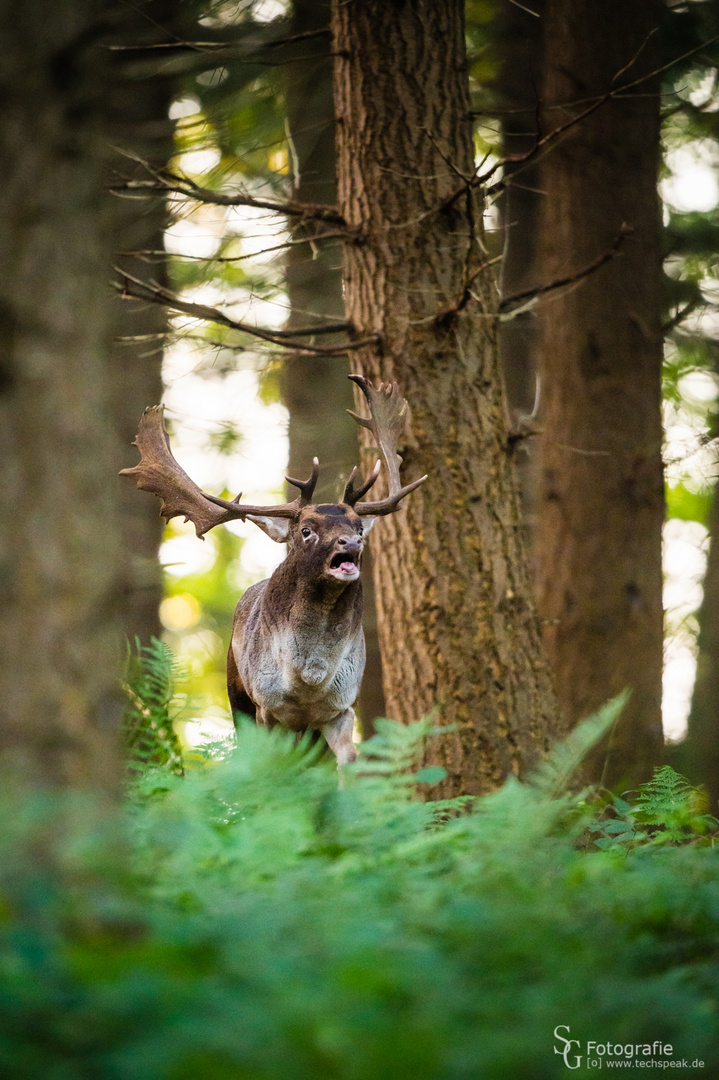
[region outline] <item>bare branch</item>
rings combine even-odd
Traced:
[[[331,38],[331,28],[328,26],[317,29],[305,31],[289,36],[272,40],[267,42],[267,47],[276,47],[294,43],[298,41],[321,37],[326,37]]]
[[[143,162],[152,179],[129,180],[119,184],[112,184],[109,190],[116,194],[145,191],[180,194],[203,203],[228,207],[245,206],[268,210],[286,216],[325,221],[346,227],[345,220],[336,208],[322,204],[305,203],[290,200],[286,201],[252,196],[241,193],[228,195],[205,188],[197,184],[189,178],[178,176],[172,173],[155,171],[148,164]]]
[[[504,190],[523,169],[528,166],[541,154],[547,150],[572,128],[583,121],[610,101],[624,94],[629,90],[665,72],[677,64],[719,40],[719,35],[715,35],[660,67],[634,80],[612,88],[592,101],[584,110],[536,140],[535,144],[523,154],[507,156],[497,161],[484,174],[477,173],[435,206],[411,221],[393,226],[395,228],[421,224],[425,220],[434,215],[446,211],[470,188],[481,187],[500,169],[509,164],[520,168],[513,168],[511,177],[500,180],[485,189],[487,195],[497,194]],[[638,54],[614,76],[613,82],[634,63]]]
[[[261,254],[266,254],[304,244],[314,244],[330,239],[341,239],[347,236],[346,231],[336,230],[329,231],[303,237],[294,237],[279,244],[263,248]],[[258,254],[253,252],[247,254],[232,256],[203,256],[172,253],[175,258],[187,261],[219,263],[234,263],[256,258]],[[167,257],[168,252],[164,249],[145,249],[127,250],[120,253],[124,256],[138,258],[151,263],[151,257],[155,257],[157,262],[163,262]]]
[[[219,41],[191,41],[179,40],[169,42],[140,44],[109,44],[104,46],[108,51],[131,52],[141,52],[153,50],[162,50],[182,48],[198,51],[225,51],[229,48],[227,42]],[[282,46],[313,38],[324,37],[331,37],[329,26],[280,38],[272,39],[258,43],[254,47],[258,49]]]
[[[101,47],[111,52],[129,52],[134,53],[173,49],[182,49],[196,51],[214,51],[227,48],[226,43],[214,41],[197,41],[178,40],[170,42],[125,44],[106,44]]]
[[[624,241],[634,230],[632,226],[623,224],[609,249],[591,263],[578,272],[534,289],[527,290],[504,298],[498,306],[498,314],[512,309],[513,305],[518,304],[555,290],[561,287],[575,283],[590,275],[615,257]]]
[[[189,302],[156,283],[143,281],[119,267],[113,267],[121,280],[111,283],[123,297],[157,303],[177,312],[216,323],[275,344],[288,345],[295,351],[316,355],[338,355],[376,343],[375,336],[336,346],[311,346],[292,340],[297,337],[349,332],[353,329],[351,323],[322,324],[315,327],[302,328],[295,330],[272,330],[251,325],[231,318],[217,308]]]
[[[588,107],[538,140],[533,147],[523,155],[502,160],[484,178],[478,177],[475,182],[480,184],[502,165],[509,163],[523,165],[527,165],[536,158],[539,153],[555,143],[566,132],[589,117],[593,113],[613,99],[665,72],[678,63],[719,40],[718,34],[664,65],[630,82],[612,88],[603,95],[594,100]],[[502,179],[486,190],[488,195],[498,193],[506,187],[508,181]],[[645,45],[645,41],[630,62],[614,76],[612,83],[634,63]],[[513,176],[523,170],[517,169],[513,171]]]
[[[466,261],[465,265],[463,291],[458,301],[439,312],[433,319],[438,324],[447,323],[465,308],[471,299],[476,298],[472,290],[472,286],[477,278],[483,273],[502,260],[503,256],[499,255],[481,263],[473,272],[468,273]]]
[[[635,53],[625,66],[615,73],[612,79],[612,84],[618,81],[637,61],[639,57],[646,47],[651,38],[658,32],[658,27],[653,27],[648,33],[643,40]]]
[[[537,12],[524,5],[517,0],[510,0],[510,3],[524,11],[529,14],[537,18],[541,18],[541,15]]]
[[[674,316],[662,325],[661,330],[663,337],[675,329],[699,306],[701,301],[697,298],[693,298],[676,312]]]

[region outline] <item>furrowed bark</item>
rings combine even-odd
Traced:
[[[345,247],[345,302],[358,334],[377,333],[382,344],[352,354],[351,363],[371,380],[395,380],[410,403],[403,483],[428,472],[430,479],[407,499],[404,510],[379,523],[373,534],[380,636],[388,714],[407,723],[437,708],[439,721],[457,726],[430,747],[427,760],[444,765],[449,775],[433,794],[481,793],[497,787],[509,773],[523,774],[547,747],[559,725],[529,588],[519,523],[517,480],[507,442],[507,422],[496,338],[496,293],[491,274],[480,269],[486,258],[481,235],[481,202],[472,191],[441,213],[435,208],[474,167],[461,1],[392,4],[371,0],[362,4],[334,3],[333,20],[340,210],[359,236]]]
[[[317,501],[335,501],[338,496],[338,476],[347,477],[357,462],[358,444],[355,424],[345,411],[354,405],[347,358],[343,356],[328,357],[294,355],[284,361],[281,382],[283,400],[289,410],[290,476],[303,475],[314,456],[319,453],[323,466],[317,490]],[[287,66],[287,114],[292,153],[294,202],[335,204],[337,199],[332,62],[329,37],[301,38],[293,47],[300,60]],[[342,251],[339,239],[292,246],[288,252],[286,277],[291,313],[287,328],[344,320],[342,289]],[[372,577],[367,551],[363,573],[364,597],[364,625],[367,650],[367,664],[358,707],[365,736],[371,735],[373,719],[384,714],[381,668]],[[293,0],[293,36],[329,27],[330,7],[328,0]],[[327,225],[306,220],[293,226],[293,237],[299,238],[327,232]]]

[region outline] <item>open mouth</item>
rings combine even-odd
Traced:
[[[359,553],[349,552],[339,552],[332,557],[329,564],[329,571],[332,576],[340,580],[355,580],[359,575]]]

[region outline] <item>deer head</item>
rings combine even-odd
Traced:
[[[426,480],[426,475],[402,487],[399,475],[401,460],[396,448],[403,430],[407,406],[395,384],[381,384],[376,388],[360,375],[350,375],[351,379],[360,387],[368,403],[370,415],[367,419],[349,411],[358,423],[372,431],[385,462],[389,480],[387,497],[378,501],[361,501],[378,478],[382,465],[378,459],[370,476],[355,487],[356,467],[349,477],[340,504],[314,504],[312,499],[319,474],[319,462],[315,457],[310,477],[305,481],[285,478],[300,491],[293,501],[277,505],[263,506],[240,503],[241,493],[231,502],[205,493],[187,475],[174,458],[164,424],[162,406],[148,408],[143,414],[135,444],[142,454],[138,466],[122,470],[120,474],[135,479],[139,488],[152,492],[163,500],[161,513],[167,520],[182,515],[194,524],[199,538],[218,525],[234,519],[251,520],[275,541],[289,543],[289,556],[299,559],[319,577],[347,584],[359,578],[363,538],[377,518],[397,511],[402,500]]]
[[[376,518],[361,518],[351,507],[340,504],[311,504],[301,510],[296,523],[281,519],[282,523],[277,529],[277,519],[248,517],[274,539],[287,541],[289,550],[287,560],[298,573],[311,579],[328,583],[347,585],[359,578],[361,559],[365,538]]]

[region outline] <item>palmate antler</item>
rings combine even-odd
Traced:
[[[400,396],[398,387],[395,383],[380,384],[377,388],[360,375],[349,375],[350,379],[360,387],[367,401],[371,417],[366,418],[348,410],[355,420],[373,433],[386,464],[389,478],[389,494],[385,499],[375,502],[357,502],[371,488],[379,475],[381,464],[379,459],[367,480],[356,491],[353,484],[356,468],[352,472],[346,485],[343,501],[352,506],[360,516],[382,516],[398,511],[400,501],[423,483],[427,479],[426,475],[403,487],[400,481],[399,470],[402,460],[397,451],[397,446],[404,429],[408,403]]]
[[[269,506],[258,506],[240,503],[241,492],[232,502],[206,494],[194,483],[177,462],[172,453],[164,423],[164,407],[156,406],[144,410],[135,443],[141,454],[141,461],[136,467],[121,470],[120,474],[135,479],[139,488],[152,492],[163,500],[162,514],[167,520],[182,515],[194,524],[198,537],[218,525],[234,519],[244,520],[248,515],[257,516],[296,519],[302,507],[310,504],[319,473],[319,462],[314,458],[312,473],[308,481],[299,481],[287,478],[288,482],[300,488],[300,495],[292,502]]]
[[[138,487],[154,494],[163,500],[161,515],[167,519],[182,515],[194,524],[199,538],[216,526],[234,519],[244,520],[248,517],[298,519],[301,509],[311,503],[319,473],[319,462],[314,458],[311,476],[305,482],[286,477],[289,483],[299,488],[300,494],[291,502],[269,506],[241,504],[241,492],[232,502],[205,493],[191,480],[173,456],[164,424],[164,410],[161,405],[145,409],[134,444],[140,449],[141,459],[137,466],[121,470],[121,474],[136,480]],[[343,503],[353,507],[359,516],[381,516],[396,512],[402,499],[426,480],[426,475],[402,488],[399,476],[400,457],[395,450],[404,427],[407,404],[400,396],[396,384],[381,384],[376,388],[360,375],[351,375],[351,379],[362,389],[370,408],[370,419],[350,413],[359,423],[372,431],[386,463],[389,477],[389,494],[385,499],[375,502],[359,502],[379,476],[381,464],[378,460],[373,471],[364,483],[355,490],[353,481],[357,470],[353,470],[345,488]]]

